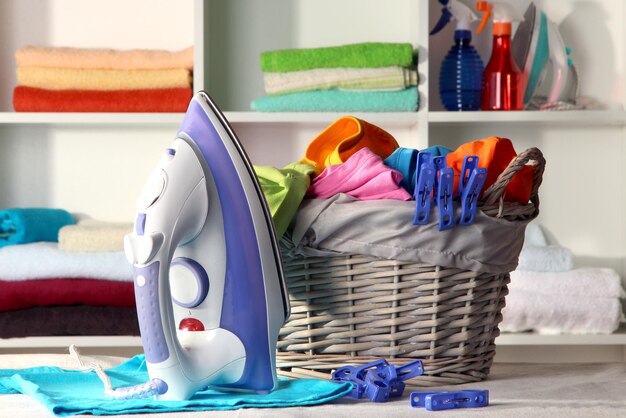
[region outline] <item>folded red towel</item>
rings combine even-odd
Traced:
[[[38,279],[19,281],[6,281],[0,280],[0,312],[29,308],[39,306],[66,305],[74,305],[79,304],[99,306],[134,307],[135,303],[133,283],[107,280],[84,278],[60,278],[58,279]]]
[[[107,91],[85,90],[51,90],[21,86],[17,86],[14,90],[13,103],[15,111],[20,112],[186,112],[193,93],[192,88],[143,89],[139,90],[117,90]]]

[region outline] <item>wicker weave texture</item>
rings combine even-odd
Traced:
[[[308,355],[316,359],[315,367],[324,370],[319,364],[337,368],[356,358],[374,357],[439,360],[448,373],[467,374],[470,382],[488,373],[495,351],[494,339],[499,333],[497,326],[501,319],[501,311],[507,291],[508,274],[495,275],[394,260],[387,260],[355,255],[340,255],[336,257],[285,259],[284,264],[293,312],[282,329],[278,344],[279,351]],[[346,355],[344,363],[326,364],[320,354]],[[303,365],[294,360],[286,367],[314,368],[309,357],[309,365]],[[431,367],[430,376],[437,377],[443,371]]]

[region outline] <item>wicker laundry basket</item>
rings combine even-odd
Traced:
[[[364,364],[381,357],[396,365],[420,358],[424,363],[425,373],[411,380],[412,385],[433,386],[480,381],[488,375],[495,353],[495,343],[509,281],[509,273],[492,274],[402,261],[376,258],[355,254],[342,254],[326,257],[297,257],[284,253],[283,257],[292,310],[291,316],[281,330],[278,345],[277,366],[280,374],[295,377],[311,376],[329,378],[331,370],[347,364]],[[535,147],[520,154],[484,194],[479,209],[489,216],[503,218],[513,222],[527,221],[537,215],[539,208],[538,188],[541,184],[545,162],[542,153]],[[501,197],[506,186],[514,175],[528,162],[535,168],[530,205],[504,203]]]

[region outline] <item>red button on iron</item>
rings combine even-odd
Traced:
[[[180,322],[179,326],[179,330],[190,331],[204,331],[205,329],[203,323],[199,320],[195,318],[187,317],[189,318],[185,318]]]

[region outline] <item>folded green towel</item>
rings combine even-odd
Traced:
[[[370,91],[366,92],[334,90],[322,90],[261,97],[254,100],[251,104],[251,109],[255,111],[268,112],[413,112],[417,110],[418,104],[418,94],[416,86],[399,91]]]
[[[76,224],[76,222],[72,215],[68,212],[62,209],[36,208],[12,208],[10,209],[0,210],[0,248],[6,246],[11,245],[24,244],[41,241],[58,242],[58,232],[63,226]]]
[[[310,175],[315,173],[315,168],[307,164],[295,162],[282,169],[278,169],[270,166],[253,166],[257,175],[270,209],[271,214],[275,224],[276,232],[279,238],[283,235],[296,212],[310,184]]]
[[[263,52],[260,57],[261,69],[265,72],[278,72],[297,71],[320,68],[351,67],[355,68],[396,66],[407,67],[413,63],[413,46],[409,43],[360,43],[331,47],[296,49],[289,49]]]

